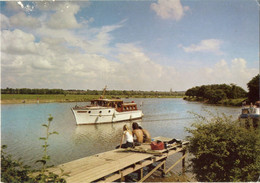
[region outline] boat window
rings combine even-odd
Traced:
[[[99,113],[102,113],[102,111],[99,111]]]
[[[108,114],[109,113],[112,111],[108,110]]]
[[[88,111],[77,111],[77,113],[86,113]]]
[[[91,111],[88,111],[88,113],[91,113]]]

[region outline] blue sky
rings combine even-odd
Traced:
[[[51,88],[74,89],[101,89],[107,84],[108,89],[131,90],[150,90],[167,91],[171,89],[177,91],[186,90],[192,87],[207,84],[233,83],[246,89],[246,83],[259,73],[259,6],[256,0],[155,0],[153,1],[60,1],[41,1],[31,2],[25,1],[1,2],[1,87],[23,88]]]

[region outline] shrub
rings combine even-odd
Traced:
[[[260,146],[259,129],[255,130],[248,130],[238,126],[236,122],[232,121],[231,118],[223,114],[220,116],[219,114],[215,115],[209,112],[212,118],[208,119],[202,116],[195,114],[197,122],[193,123],[191,128],[187,128],[187,131],[193,135],[189,139],[190,143],[189,148],[189,152],[192,153],[193,157],[190,162],[191,163],[192,171],[195,175],[198,181],[219,181],[223,182],[236,181],[256,181],[260,173]]]
[[[27,175],[30,173],[29,166],[23,164],[23,163],[20,159],[18,160],[14,160],[11,155],[9,155],[3,150],[7,148],[7,146],[6,145],[2,145],[1,148],[1,181],[4,182],[27,182],[32,181],[30,177]]]

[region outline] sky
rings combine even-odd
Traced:
[[[1,88],[49,88],[72,89],[94,89],[101,90],[106,84],[109,90],[129,90],[160,91],[184,91],[195,86],[214,84],[235,84],[247,90],[247,83],[259,73],[259,5],[257,0],[163,0],[129,1],[112,0],[100,1],[1,1]]]

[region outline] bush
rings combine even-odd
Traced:
[[[1,181],[4,182],[32,182],[31,178],[27,175],[30,173],[29,166],[23,165],[23,161],[22,163],[21,160],[14,160],[11,155],[5,154],[7,153],[3,151],[8,147],[6,145],[2,145],[1,148]]]
[[[218,113],[216,116],[209,112],[212,117],[210,120],[202,116],[195,114],[198,121],[191,125],[194,128],[188,128],[187,131],[193,135],[189,139],[190,143],[189,152],[193,154],[193,157],[190,162],[191,163],[192,171],[195,175],[198,181],[219,181],[223,182],[236,181],[256,181],[260,173],[260,146],[259,129],[251,131],[238,126],[237,122],[233,122],[231,118],[223,114],[221,117]]]

